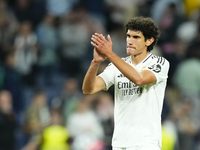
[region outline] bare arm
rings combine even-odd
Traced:
[[[98,34],[95,34],[92,39],[95,42],[91,42],[93,46],[97,48],[99,52],[106,56],[120,71],[122,73],[130,80],[136,84],[138,85],[142,85],[151,83],[156,82],[156,78],[154,74],[150,71],[146,70],[144,70],[141,74],[131,66],[128,64],[118,56],[112,51],[112,42],[110,36],[108,36],[108,42],[102,35]]]
[[[99,66],[101,62],[105,60],[105,56],[102,55],[95,50],[97,49],[94,49],[94,59],[93,59],[89,68],[86,74],[83,82],[82,89],[84,94],[93,94],[105,88],[106,85],[105,84],[104,80],[100,77],[96,77]]]
[[[110,61],[122,72],[125,76],[133,82],[138,85],[142,85],[151,83],[156,82],[156,78],[154,74],[150,71],[148,70],[144,70],[141,74],[137,71],[131,66],[128,64],[113,52],[108,55],[107,56]]]
[[[92,61],[90,66],[85,76],[83,83],[82,89],[84,94],[93,94],[105,88],[105,84],[104,80],[100,77],[96,77],[96,76],[98,69],[99,66],[101,64],[93,61]]]

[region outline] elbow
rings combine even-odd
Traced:
[[[136,80],[134,83],[138,86],[144,85],[143,84],[142,80]]]
[[[82,87],[82,91],[84,95],[89,95],[93,94],[93,88],[85,84],[83,84]]]
[[[86,95],[91,95],[91,93],[86,91],[83,91],[83,94]]]
[[[156,81],[157,80],[153,81],[146,81],[142,79],[140,80],[138,80],[134,82],[137,86],[141,86],[146,85],[151,83],[155,83]]]
[[[131,81],[135,84],[135,85],[140,86],[144,84],[144,81],[142,77],[134,78],[136,77],[132,76],[128,79]]]
[[[89,95],[93,94],[91,91],[87,90],[86,91],[83,87],[82,90],[82,91],[84,95]]]
[[[136,86],[139,86],[144,85],[142,83],[138,82],[134,84],[138,85]]]
[[[90,95],[89,92],[83,89],[82,90],[83,94],[86,95]]]
[[[92,95],[94,93],[88,92],[84,92],[83,90],[83,94],[86,95]]]

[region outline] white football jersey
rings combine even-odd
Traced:
[[[129,64],[134,68],[140,73],[145,69],[149,70],[155,74],[157,80],[155,83],[139,86],[135,84],[127,78],[111,63],[107,67],[99,76],[102,77],[106,84],[106,90],[108,90],[110,86],[114,84],[115,92],[115,102],[114,115],[115,125],[112,142],[112,146],[117,147],[125,147],[138,146],[145,143],[157,141],[160,147],[162,138],[161,131],[161,115],[163,104],[165,90],[167,81],[169,66],[169,62],[165,58],[149,53],[147,57],[140,63],[136,66],[133,65],[131,61],[131,56],[122,59]]]

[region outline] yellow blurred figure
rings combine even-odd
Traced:
[[[200,0],[184,0],[184,4],[185,10],[187,16],[190,16],[192,13],[200,8]]]
[[[175,137],[162,126],[162,149],[160,150],[174,150],[175,145],[176,141]]]
[[[70,150],[69,144],[67,142],[68,138],[69,140],[69,135],[66,130],[66,128],[60,125],[56,125],[54,126],[50,126],[45,129],[43,133],[43,143],[41,147],[41,150]]]
[[[40,141],[40,150],[70,150],[70,143],[69,145],[68,141],[70,138],[70,136],[66,128],[62,125],[62,121],[60,113],[59,113],[55,111],[55,112],[52,113],[52,121],[50,126],[45,128],[42,133],[38,140]]]

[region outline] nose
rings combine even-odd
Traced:
[[[132,38],[127,38],[127,43],[128,45],[132,45],[133,43],[133,42]]]

